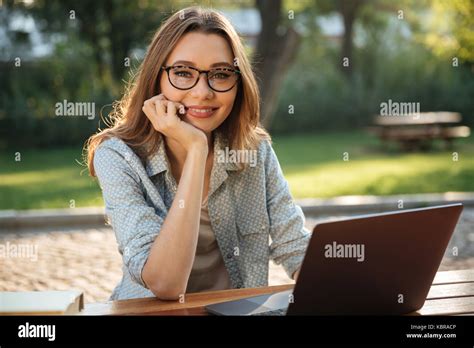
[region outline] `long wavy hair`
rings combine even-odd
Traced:
[[[157,149],[162,139],[162,134],[156,131],[142,109],[144,101],[156,95],[161,93],[159,84],[162,72],[161,67],[181,37],[190,32],[200,32],[220,35],[229,43],[241,74],[238,85],[238,90],[234,104],[230,114],[217,130],[225,136],[231,149],[240,150],[256,149],[261,140],[265,139],[270,141],[270,137],[260,124],[260,97],[256,79],[243,45],[236,31],[224,15],[212,9],[206,9],[199,7],[189,7],[175,13],[162,24],[155,34],[148,48],[144,59],[134,77],[129,81],[126,91],[121,100],[115,102],[112,111],[109,116],[110,122],[110,127],[100,131],[89,138],[85,145],[85,159],[91,176],[95,176],[93,164],[94,152],[101,142],[111,137],[117,137],[124,141],[144,161]]]

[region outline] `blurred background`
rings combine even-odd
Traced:
[[[215,8],[228,17],[243,39],[259,80],[262,97],[262,121],[273,136],[274,147],[295,199],[304,207],[310,229],[318,221],[359,213],[392,210],[452,201],[463,201],[466,207],[442,265],[442,269],[473,268],[474,264],[474,142],[469,130],[474,124],[474,0],[292,0],[204,1],[138,0],[68,1],[50,0],[0,1],[0,241],[40,245],[40,258],[34,263],[16,258],[0,258],[0,290],[22,290],[78,287],[87,291],[86,300],[105,300],[120,277],[120,261],[112,231],[103,225],[102,198],[98,183],[89,177],[82,160],[82,148],[89,135],[106,126],[111,104],[124,93],[125,81],[129,80],[140,63],[153,33],[170,14],[192,5]],[[414,103],[423,116],[414,124],[395,116],[393,123],[380,116],[383,104],[391,103]],[[82,115],[56,116],[56,104],[66,102],[85,102],[94,106],[93,118]],[[271,283],[289,281],[275,266]]]

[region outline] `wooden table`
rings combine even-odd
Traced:
[[[399,143],[403,149],[410,150],[419,148],[424,149],[430,149],[433,140],[440,139],[444,141],[448,149],[452,148],[452,141],[457,138],[468,137],[470,134],[470,127],[459,125],[462,118],[459,113],[449,112],[428,112],[403,116],[376,116],[374,120],[374,126],[368,128],[369,132],[379,136],[383,142],[395,141]]]
[[[203,306],[214,303],[222,302],[258,295],[287,290],[293,288],[293,284],[282,285],[257,288],[237,289],[187,294],[184,303],[177,301],[162,301],[155,298],[148,298],[114,301],[86,304],[84,310],[79,314],[88,315],[208,315]],[[424,306],[418,311],[410,314],[415,315],[474,315],[474,270],[438,272],[431,288]]]

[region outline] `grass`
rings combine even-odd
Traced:
[[[452,151],[435,151],[427,153],[400,153],[391,148],[388,152],[380,147],[379,140],[360,132],[308,135],[276,136],[273,140],[273,145],[295,198],[368,194],[383,195],[413,193],[425,193],[455,191],[474,191],[474,139],[470,138],[456,142],[456,150],[459,155],[459,161],[452,161]],[[21,151],[21,161],[16,163],[14,150],[0,155],[0,209],[22,209],[69,208],[72,202],[78,207],[103,205],[99,185],[88,176],[87,170],[76,162],[82,160],[80,147],[62,149]],[[349,157],[347,161],[342,160],[346,151]]]
[[[474,142],[472,138],[457,141],[454,151],[458,152],[458,161],[453,161],[453,151],[440,151],[441,144],[434,144],[438,150],[424,153],[401,153],[393,146],[383,150],[379,140],[360,132],[297,136],[275,138],[273,145],[278,156],[285,176],[289,183],[293,194],[296,198],[313,197],[330,197],[342,195],[382,195],[445,192],[450,191],[474,191]],[[345,152],[348,157],[347,161],[343,160]]]
[[[76,207],[103,205],[100,190],[96,181],[91,179],[83,166],[79,165],[76,161],[81,161],[81,148],[74,148],[47,150],[35,150],[21,151],[21,161],[15,162],[15,151],[0,155],[0,209],[32,209],[55,208],[69,208],[72,202]]]

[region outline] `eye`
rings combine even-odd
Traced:
[[[212,76],[215,78],[222,79],[226,79],[230,77],[230,75],[223,73],[218,73]]]
[[[172,68],[172,72],[174,76],[185,78],[189,78],[193,77],[193,71],[190,69],[184,66],[176,66]]]
[[[231,73],[226,69],[218,69],[220,70],[213,71],[211,76],[212,76],[213,79],[227,79],[231,77]]]
[[[188,71],[176,71],[173,73],[179,77],[192,77],[192,74]]]

